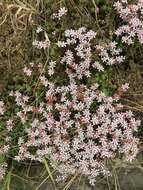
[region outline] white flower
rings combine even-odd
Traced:
[[[28,68],[26,66],[23,70],[23,71],[26,75],[27,76],[31,76],[32,72],[33,71]]]
[[[121,86],[121,89],[124,91],[122,92],[126,92],[129,88],[129,83],[125,83],[125,84]]]
[[[2,101],[0,101],[0,115],[3,115],[5,111],[4,104],[4,102]]]
[[[39,27],[37,28],[36,33],[39,33],[43,31],[42,27],[41,26],[37,26]]]

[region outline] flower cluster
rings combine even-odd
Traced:
[[[8,131],[11,131],[13,128],[13,120],[11,119],[6,122],[6,127]]]
[[[63,7],[59,9],[58,12],[59,13],[55,13],[51,16],[54,18],[58,18],[56,19],[61,20],[61,16],[62,18],[65,14],[66,16],[67,10],[65,7]]]
[[[56,62],[54,61],[50,61],[48,67],[48,72],[49,76],[53,75],[55,72],[55,70],[54,70],[56,66]]]
[[[110,42],[109,44],[103,46],[99,45],[96,46],[96,49],[100,51],[99,55],[100,55],[102,62],[106,64],[107,65],[111,65],[119,63],[119,64],[123,62],[125,58],[125,57],[121,55],[122,51],[120,48],[117,48],[117,42],[113,41],[114,42]]]
[[[87,32],[85,27],[83,27],[76,30],[66,30],[65,33],[65,37],[68,38],[64,41],[58,41],[58,46],[65,49],[65,53],[63,57],[60,62],[61,64],[65,64],[66,66],[66,72],[70,78],[74,78],[76,77],[80,80],[83,76],[90,77],[90,69],[92,62],[92,51],[91,40],[93,40],[95,38],[96,34],[95,32],[91,30]]]
[[[95,32],[91,30],[89,31],[84,27],[83,27],[76,30],[66,30],[65,33],[66,40],[64,41],[58,41],[58,46],[65,50],[64,56],[63,57],[60,62],[62,64],[66,65],[66,72],[70,78],[76,78],[81,79],[86,76],[86,77],[90,77],[91,75],[91,71],[95,70],[100,71],[104,71],[104,67],[103,67],[102,63],[105,65],[111,65],[123,62],[125,58],[121,55],[122,51],[120,48],[117,48],[117,44],[116,42],[112,42],[108,44],[107,43],[104,47],[100,45],[96,45],[96,47],[93,47],[92,43],[96,36]],[[100,60],[101,61],[97,61],[93,59],[93,54],[95,54],[97,50],[98,56]]]
[[[125,1],[121,0],[123,1],[118,1],[114,4],[115,8],[119,14],[120,16],[123,20],[125,24],[121,25],[116,31],[115,33],[116,35],[121,37],[122,41],[123,42],[129,45],[134,43],[134,39],[137,38],[142,45],[143,41],[143,1],[141,0],[137,0],[139,1],[135,4],[128,4],[127,0]]]
[[[45,49],[50,46],[50,42],[48,40],[40,41],[34,40],[32,44],[34,46],[39,49]]]
[[[6,163],[2,163],[1,165],[0,163],[0,181],[4,178],[5,172],[6,174],[7,164]]]
[[[40,41],[36,39],[32,42],[32,45],[37,48],[40,49],[44,49],[45,51],[45,49],[50,47],[50,41],[48,36],[46,32],[42,30],[44,29],[41,28],[41,26],[38,26],[36,30],[37,35],[38,34],[42,32],[44,35],[45,39],[44,40],[40,40]]]
[[[2,101],[0,101],[0,115],[3,115],[5,111],[4,104],[4,102]]]
[[[24,159],[36,160],[42,162],[44,156],[50,155],[51,159],[59,163],[58,168],[61,173],[65,175],[71,174],[78,172],[88,176],[91,183],[94,183],[95,177],[101,174],[108,174],[109,171],[104,163],[106,159],[113,159],[119,156],[129,161],[132,161],[138,152],[138,140],[134,135],[140,122],[135,120],[131,111],[122,111],[122,106],[118,101],[119,97],[117,93],[114,97],[106,97],[104,93],[100,92],[97,84],[87,87],[85,84],[77,85],[75,81],[71,80],[68,86],[57,87],[49,82],[48,83],[47,90],[45,94],[45,104],[43,101],[38,107],[27,106],[28,102],[23,102],[23,97],[16,95],[16,102],[22,107],[23,111],[16,116],[21,119],[21,123],[26,123],[30,126],[24,129],[27,137],[28,138],[20,137],[18,142],[19,148],[19,152],[15,159],[18,160],[26,160]],[[32,123],[30,115],[31,112],[36,112],[38,118],[33,118]],[[125,85],[120,89],[126,90],[126,85]],[[31,151],[35,148],[36,151]],[[42,117],[42,120],[38,119]]]
[[[9,136],[15,127],[24,126],[24,135],[19,135],[17,144],[19,145],[18,154],[14,156],[17,161],[28,159],[29,160],[42,162],[43,157],[49,156],[51,160],[57,163],[56,169],[63,175],[66,176],[76,173],[88,176],[91,184],[94,184],[96,176],[101,175],[108,175],[109,171],[107,166],[105,163],[106,159],[114,159],[119,157],[125,160],[132,161],[138,152],[138,139],[134,135],[140,123],[139,121],[135,119],[132,112],[124,110],[122,105],[118,102],[122,93],[128,89],[128,84],[123,85],[114,96],[106,96],[99,88],[98,84],[89,84],[84,81],[84,77],[90,77],[91,71],[94,68],[100,71],[104,70],[103,66],[98,62],[93,59],[94,50],[92,42],[97,34],[94,32],[83,27],[76,30],[66,30],[65,33],[66,40],[57,43],[64,53],[59,62],[60,65],[64,65],[63,70],[68,78],[68,81],[66,85],[59,85],[51,79],[50,81],[50,76],[54,74],[58,61],[50,61],[47,69],[49,73],[42,73],[38,80],[42,93],[42,98],[38,98],[33,95],[32,97],[18,91],[11,91],[10,95],[15,101],[16,112],[11,114],[11,118],[6,123],[6,128],[8,131]],[[116,43],[112,42],[107,47],[95,46],[99,51],[99,57],[101,57],[101,62],[110,65],[122,62],[124,58],[120,56],[121,50],[116,48]],[[30,77],[31,73],[26,66],[24,70],[25,75]],[[1,103],[1,112],[3,115],[3,103]],[[18,121],[20,124],[14,126]],[[30,68],[32,70],[32,63]]]

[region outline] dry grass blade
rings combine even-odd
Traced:
[[[49,176],[45,178],[38,186],[35,190],[39,190],[42,185],[48,180]]]
[[[51,180],[52,181],[55,188],[56,189],[57,189],[56,186],[56,184],[51,171],[47,162],[45,158],[44,158],[43,162],[44,162],[47,172]]]
[[[4,15],[0,18],[0,20],[3,20],[0,22],[0,26],[5,23],[6,19],[7,21],[8,14]]]
[[[64,188],[63,190],[68,190],[72,184],[75,179],[77,178],[78,174],[79,173],[75,173],[75,174],[67,184]]]
[[[0,26],[2,25],[10,18],[13,28],[16,32],[16,29],[21,30],[26,30],[28,23],[32,23],[32,16],[36,14],[39,14],[37,9],[35,7],[28,3],[24,2],[24,3],[20,1],[16,1],[16,3],[12,3],[10,4],[6,2],[4,4],[0,4],[2,8],[2,15],[0,19]]]
[[[48,176],[43,180],[42,181],[35,190],[39,190],[42,185],[48,180],[50,176]],[[55,170],[50,173],[52,174],[56,171]]]

